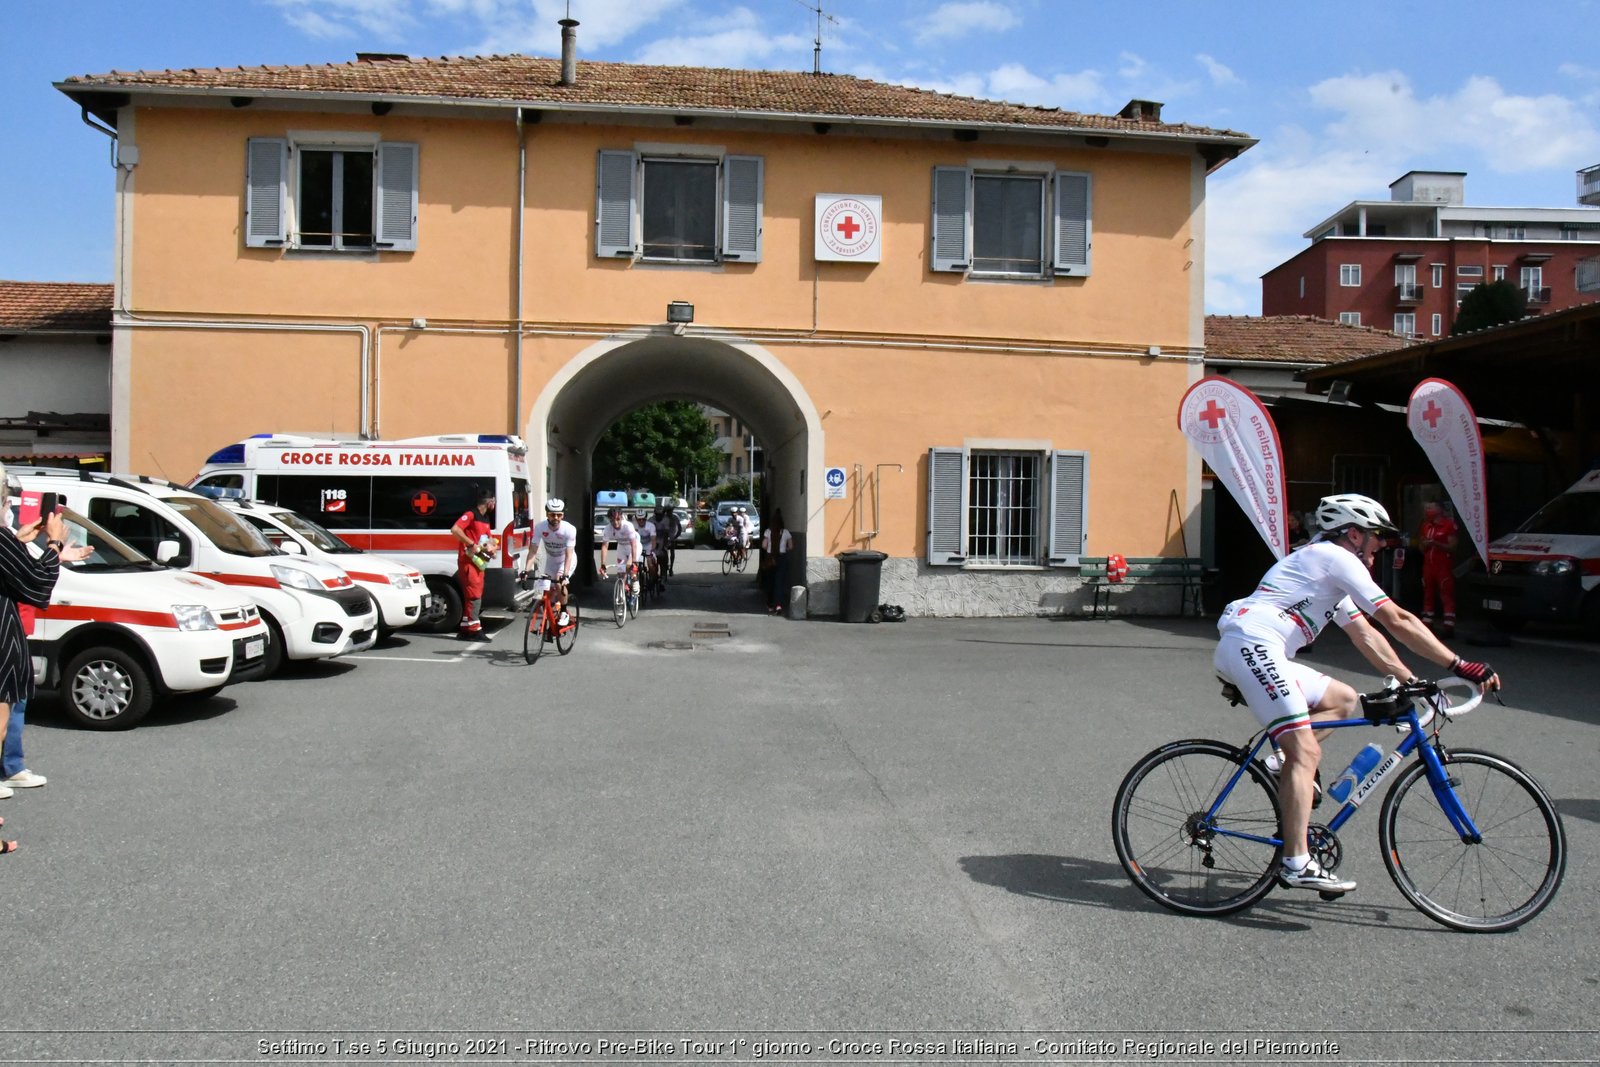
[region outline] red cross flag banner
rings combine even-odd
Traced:
[[[1482,439],[1475,413],[1464,395],[1451,382],[1429,377],[1412,391],[1407,408],[1407,426],[1428,457],[1450,497],[1457,516],[1487,567],[1488,536],[1486,477]]]
[[[1226,486],[1245,515],[1252,520],[1274,556],[1280,559],[1288,552],[1286,489],[1281,446],[1275,424],[1256,394],[1229,379],[1209,375],[1191,387],[1181,401],[1178,416],[1179,426],[1220,481]]]

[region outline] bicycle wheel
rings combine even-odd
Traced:
[[[567,655],[573,647],[577,636],[580,622],[580,611],[578,605],[570,600],[565,607],[569,617],[569,626],[557,628],[554,643],[559,654],[563,656]]]
[[[639,612],[641,594],[636,586],[630,586],[626,599],[626,606],[628,614],[630,618],[636,618]],[[642,588],[642,579],[635,579],[634,581],[639,582]]]
[[[731,549],[725,549],[722,559],[722,572],[725,576],[731,573],[734,565],[734,555]]]
[[[737,557],[735,564],[735,569],[741,573],[745,570],[748,558],[748,552],[742,550]]]
[[[534,600],[530,607],[528,623],[524,631],[524,644],[523,651],[526,663],[533,664],[543,652],[545,627],[548,612],[543,597]]]
[[[618,575],[613,581],[612,612],[615,624],[619,629],[625,624],[627,613],[626,603],[627,599],[625,576]]]
[[[1206,815],[1231,777],[1248,758],[1248,753],[1217,741],[1189,740],[1168,744],[1146,755],[1127,773],[1115,796],[1111,828],[1118,857],[1131,880],[1147,896],[1169,909],[1188,915],[1226,915],[1251,906],[1272,891],[1281,857],[1281,845],[1227,836],[1220,829],[1275,839],[1279,831],[1279,810],[1276,789],[1261,763],[1253,760],[1212,817]]]
[[[1381,808],[1379,834],[1384,861],[1396,886],[1416,909],[1442,925],[1469,932],[1494,932],[1512,929],[1534,917],[1552,900],[1563,878],[1566,855],[1564,830],[1557,809],[1536,781],[1509,760],[1483,752],[1459,750],[1444,754],[1445,767],[1457,797],[1479,831],[1481,841],[1466,842],[1452,827],[1426,777],[1426,766],[1414,761],[1389,789]]]

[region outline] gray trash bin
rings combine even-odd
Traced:
[[[841,622],[868,623],[879,602],[882,561],[889,557],[885,553],[867,550],[853,550],[837,554],[841,564],[840,579],[840,608]]]

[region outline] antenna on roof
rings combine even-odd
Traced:
[[[801,0],[796,0],[801,6],[814,13],[817,18],[814,42],[814,74],[821,74],[820,58],[822,43],[822,24],[824,20],[837,25],[839,20],[824,12],[821,0],[817,0],[814,6]]]

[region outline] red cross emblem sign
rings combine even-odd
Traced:
[[[819,194],[816,198],[816,233],[815,258],[820,261],[877,263],[881,258],[881,230],[882,202],[880,196],[832,194]]]
[[[1421,418],[1428,423],[1430,429],[1437,430],[1439,419],[1443,417],[1444,411],[1430,397],[1422,414]]]
[[[411,507],[416,514],[425,516],[430,514],[438,507],[436,498],[426,490],[415,493],[411,499]]]

